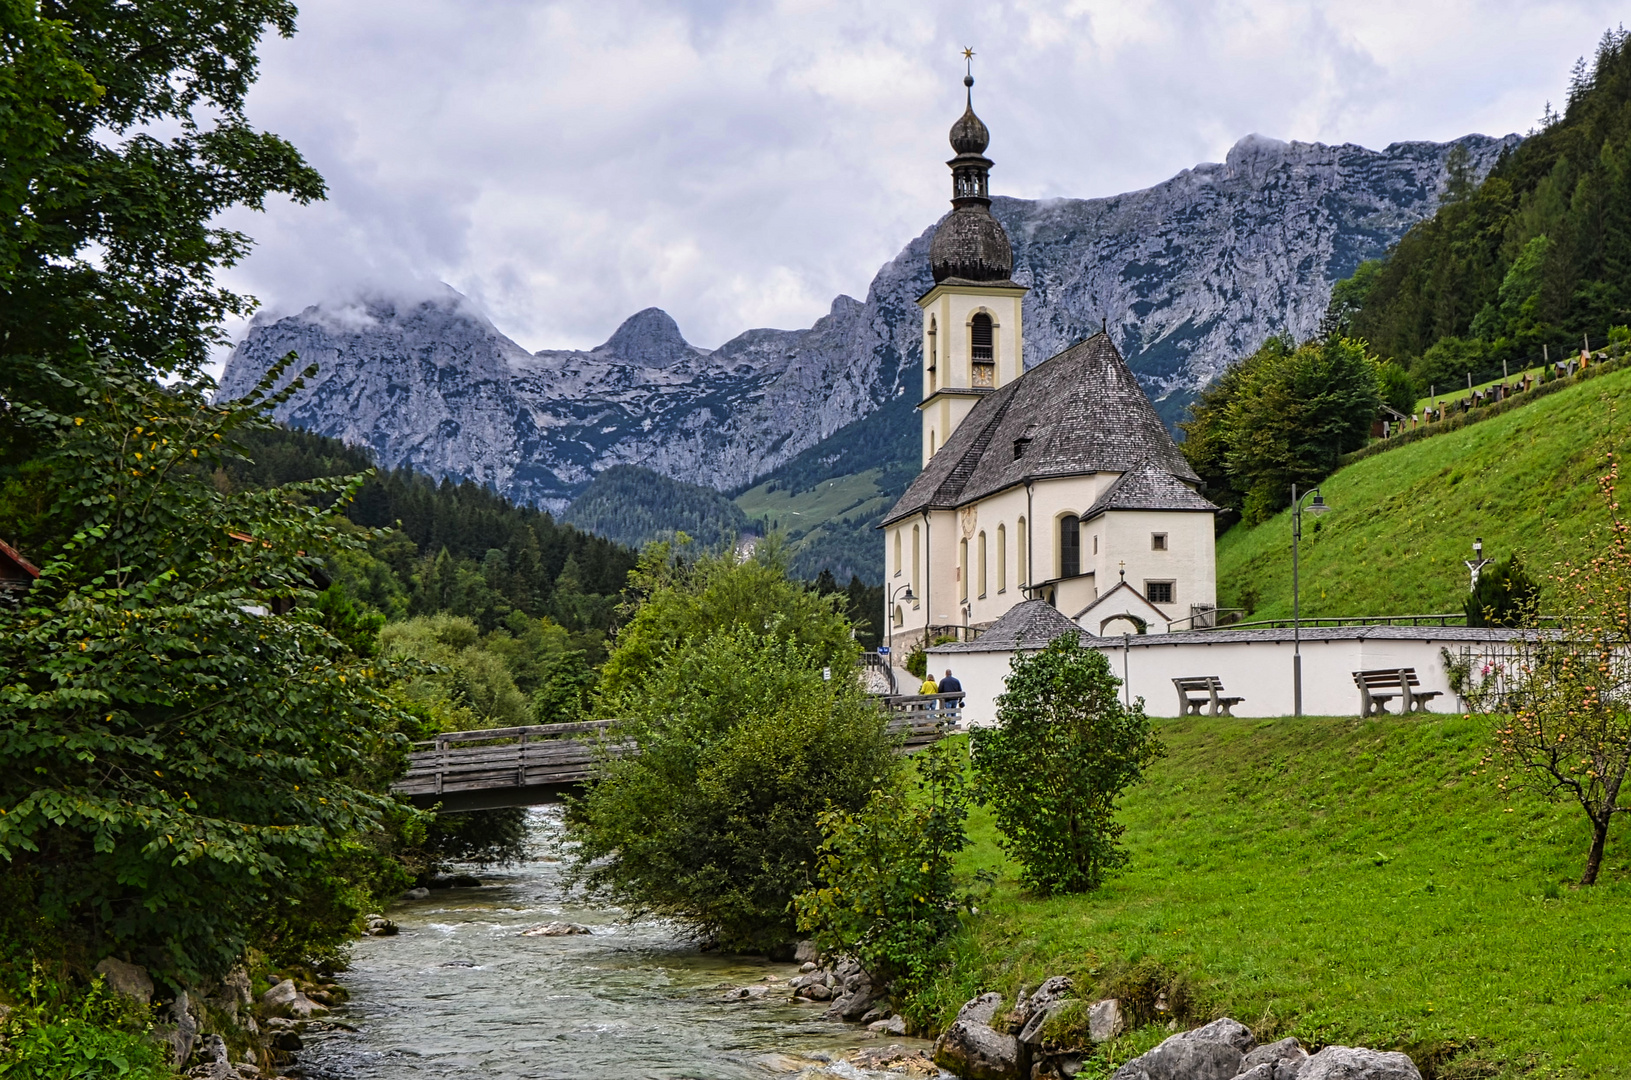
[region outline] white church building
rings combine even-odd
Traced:
[[[1024,287],[1012,281],[1013,251],[1002,225],[990,214],[988,130],[973,111],[970,105],[951,130],[954,210],[937,227],[929,252],[935,285],[920,298],[923,340],[922,471],[884,519],[886,616],[897,656],[915,642],[989,626],[1022,601],[1040,599],[1092,635],[1156,634],[1210,625],[1216,605],[1214,506],[1107,334],[1095,334],[1025,372],[1022,360]]]

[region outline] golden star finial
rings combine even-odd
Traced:
[[[970,61],[975,54],[973,49],[970,47],[965,47],[962,54],[965,59]]]

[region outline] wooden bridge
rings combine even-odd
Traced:
[[[391,788],[421,808],[440,805],[441,812],[449,813],[554,802],[586,781],[615,721],[596,721],[443,733],[428,741],[414,744],[407,773]],[[955,726],[960,714],[954,703],[961,695],[883,697],[879,699],[889,711],[888,730],[902,738],[901,749],[908,753],[939,740]],[[631,752],[633,744],[627,741],[604,746],[612,755]]]

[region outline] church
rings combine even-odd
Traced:
[[[1024,286],[1013,282],[1013,252],[1004,228],[990,213],[988,128],[973,112],[970,75],[967,110],[951,129],[953,206],[932,237],[930,256],[934,285],[917,300],[922,312],[922,471],[884,519],[886,620],[897,654],[919,641],[951,636],[965,639],[1025,600],[1042,599],[1091,634],[1158,633],[1213,625],[1216,603],[1214,506],[1106,332],[1096,334],[1026,371],[1022,359]]]

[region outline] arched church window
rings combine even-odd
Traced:
[[[978,557],[978,596],[983,599],[987,592],[987,545],[986,534],[983,530],[978,533],[977,551]]]
[[[1060,519],[1060,577],[1073,577],[1080,574],[1080,520],[1073,514],[1067,514]]]
[[[969,556],[969,546],[967,538],[960,540],[959,549],[958,581],[959,585],[958,595],[961,602],[966,602],[968,598]]]
[[[903,570],[902,557],[902,539],[901,532],[898,528],[894,533],[894,572],[895,576],[900,576]]]
[[[999,524],[996,535],[996,569],[997,589],[998,593],[1005,592],[1007,587],[1007,558],[1006,525]]]
[[[920,576],[920,526],[914,525],[912,531],[912,547],[911,586],[913,592],[916,596],[921,597]]]
[[[1016,536],[1017,558],[1017,576],[1019,585],[1023,588],[1028,585],[1027,521],[1022,515],[1018,520]]]
[[[927,357],[926,366],[928,378],[929,389],[932,393],[937,387],[937,365],[938,359],[937,336],[937,324],[934,316],[930,316],[927,334]]]
[[[972,370],[971,385],[975,387],[994,387],[995,377],[993,323],[989,314],[979,313],[973,316],[970,326]]]

